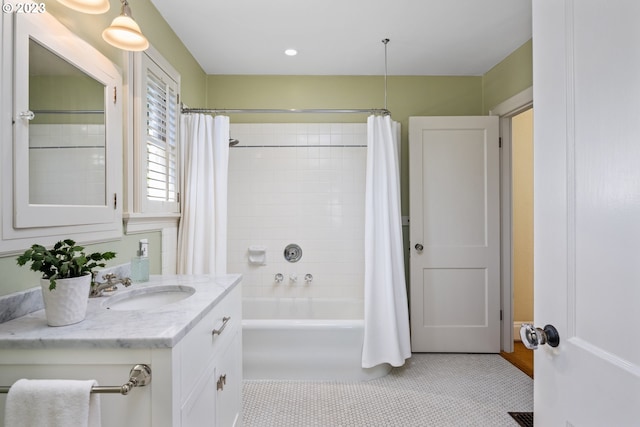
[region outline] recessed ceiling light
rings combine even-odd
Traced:
[[[284,53],[289,56],[294,56],[298,54],[297,50],[293,49],[286,49]]]

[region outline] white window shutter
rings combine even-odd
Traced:
[[[147,199],[151,201],[170,202],[177,202],[177,114],[176,107],[178,103],[176,91],[151,69],[147,69],[146,100],[147,107],[146,124],[146,151],[147,173],[146,181]]]
[[[147,52],[143,52],[141,56],[138,81],[139,86],[140,116],[138,121],[137,156],[138,178],[136,184],[137,195],[136,205],[140,213],[167,214],[179,212],[179,136],[179,76],[168,63],[157,54],[151,58]]]

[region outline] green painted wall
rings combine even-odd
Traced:
[[[483,104],[483,114],[488,114],[489,111],[497,105],[533,85],[533,70],[532,47],[532,40],[531,39],[519,48],[487,72],[483,77],[483,91],[484,95]]]
[[[401,191],[403,215],[408,215],[409,208],[408,199],[409,178],[408,169],[408,116],[451,115],[478,115],[487,114],[491,108],[533,85],[532,64],[532,40],[523,45],[482,76],[389,76],[387,82],[387,107],[392,113],[392,117],[402,124]],[[206,108],[271,108],[282,109],[299,108],[384,108],[384,80],[382,76],[329,76],[209,75],[207,79]],[[231,114],[232,123],[271,122],[358,122],[367,120],[365,115],[338,114],[334,115],[284,114]]]
[[[207,79],[207,108],[274,108],[278,109],[333,108],[384,108],[384,78],[380,76],[266,76],[244,75],[210,75]],[[401,186],[402,208],[403,215],[408,215],[408,117],[423,115],[482,115],[482,77],[418,76],[389,76],[387,83],[387,107],[392,113],[392,118],[402,124]],[[231,123],[272,122],[366,122],[366,114],[231,114]]]

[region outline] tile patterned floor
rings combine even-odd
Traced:
[[[394,369],[387,377],[365,382],[316,382],[259,380],[245,381],[243,389],[244,407],[244,427],[374,427],[481,426],[494,427],[505,426],[518,427],[517,423],[508,415],[509,411],[533,411],[533,380],[498,355],[456,354],[414,354],[403,367]]]

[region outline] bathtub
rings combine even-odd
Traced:
[[[334,299],[279,298],[244,298],[243,303],[243,375],[245,379],[329,380],[342,381],[367,380],[382,377],[390,371],[391,365],[384,364],[371,368],[361,368],[361,355],[364,332],[363,309],[363,300]]]

